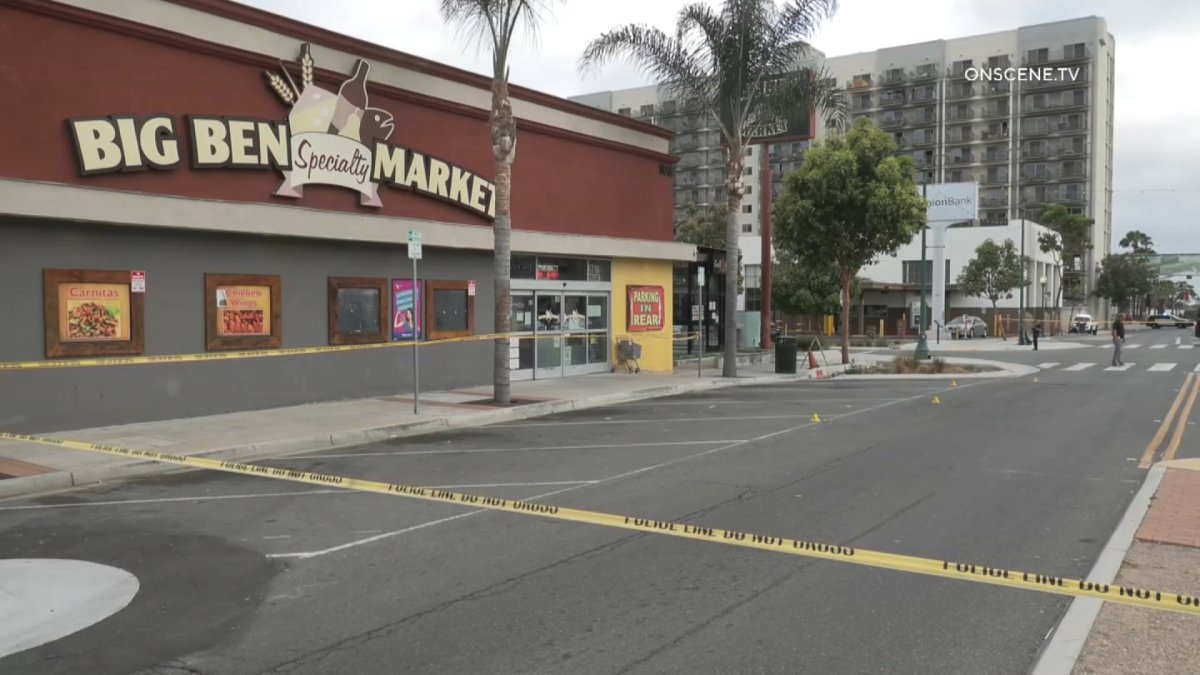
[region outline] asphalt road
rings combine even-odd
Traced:
[[[1026,673],[1069,598],[501,513],[238,476],[190,472],[29,499],[0,501],[0,548],[6,557],[64,557],[107,563],[137,574],[142,590],[127,609],[72,636],[0,660],[0,673],[774,673]],[[1144,476],[1136,461],[1200,354],[1171,347],[1169,371],[1049,368],[1033,378],[946,385],[938,382],[820,381],[721,390],[279,460],[270,464],[612,512],[1075,577],[1085,576]],[[1108,363],[1109,354],[1098,349],[1031,353],[1039,361]],[[1172,342],[1173,331],[1136,339]],[[1183,446],[1196,448],[1193,429]]]

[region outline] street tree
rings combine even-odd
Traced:
[[[1051,255],[1055,263],[1055,277],[1053,305],[1059,308],[1059,319],[1061,320],[1062,297],[1064,293],[1063,273],[1064,263],[1074,267],[1076,259],[1082,259],[1086,251],[1091,248],[1090,229],[1094,222],[1091,218],[1078,214],[1071,214],[1064,205],[1053,205],[1041,211],[1039,218],[1040,223],[1053,231],[1040,234],[1038,240],[1040,251]]]
[[[1153,255],[1155,252],[1153,248],[1153,242],[1150,236],[1138,230],[1131,230],[1119,241],[1119,246],[1126,249],[1135,254]]]
[[[842,295],[841,309],[842,321],[841,347],[843,363],[849,363],[849,320],[851,283],[861,270],[882,255],[895,253],[901,245],[908,243],[925,224],[926,204],[916,189],[912,156],[895,156],[895,142],[866,117],[862,117],[844,134],[835,134],[810,149],[801,168],[786,177],[784,187],[773,208],[773,218],[777,228],[776,246],[781,253],[803,260],[825,261],[836,267]]]
[[[512,167],[516,154],[516,125],[509,96],[509,52],[519,27],[530,36],[535,35],[540,21],[554,0],[441,0],[441,17],[449,23],[457,24],[462,32],[478,45],[490,50],[492,57],[491,109],[489,115],[490,138],[495,176],[494,262],[494,334],[507,334],[511,328],[511,187]],[[509,364],[509,338],[495,339],[493,358],[493,397],[497,405],[511,405],[511,386]]]
[[[1138,315],[1136,301],[1151,293],[1156,275],[1153,270],[1143,257],[1127,253],[1106,255],[1101,263],[1094,292],[1099,297],[1106,298],[1122,311]]]
[[[1012,299],[1013,291],[1022,285],[1022,268],[1028,265],[1028,257],[1022,258],[1012,240],[1007,240],[1001,245],[988,238],[976,248],[975,255],[964,267],[957,280],[960,289],[965,295],[989,299],[992,305],[993,315],[997,314],[997,304],[1000,299]]]
[[[839,312],[841,301],[841,284],[837,267],[826,260],[802,260],[795,256],[777,252],[774,268],[774,282],[772,287],[773,303],[780,311],[797,314],[818,315],[833,314]]]
[[[786,0],[780,7],[775,0],[724,0],[717,9],[699,1],[685,6],[680,12],[672,35],[648,25],[630,24],[610,30],[588,44],[580,61],[581,68],[595,67],[623,56],[654,77],[664,94],[674,99],[683,112],[713,120],[719,129],[726,149],[725,188],[728,206],[724,248],[730,257],[738,248],[740,229],[735,218],[744,192],[743,177],[744,148],[751,139],[785,128],[817,108],[839,123],[845,116],[845,101],[822,67],[801,65],[813,53],[809,42],[817,27],[834,13],[836,0]],[[736,377],[736,303],[727,300],[724,307],[725,349],[723,376]],[[736,298],[736,275],[726,275],[725,298]]]

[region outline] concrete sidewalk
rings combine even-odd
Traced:
[[[490,405],[491,385],[449,391],[421,393],[419,415],[414,415],[411,394],[323,403],[174,420],[85,429],[44,435],[56,438],[223,459],[251,460],[500,422],[657,397],[729,387],[831,377],[843,368],[837,365],[791,375],[776,375],[772,363],[739,367],[738,379],[722,379],[718,370],[709,368],[700,373],[685,366],[671,374],[617,372],[548,380],[513,382],[512,395],[519,405],[504,409]],[[173,470],[162,464],[19,442],[0,442],[0,498],[69,488],[73,486]]]

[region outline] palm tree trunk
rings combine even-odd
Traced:
[[[737,351],[737,290],[740,271],[739,248],[738,244],[739,232],[737,220],[742,195],[741,186],[743,166],[743,148],[735,139],[729,139],[727,165],[727,203],[726,246],[724,324],[723,377],[737,377],[736,355]]]
[[[848,270],[842,269],[842,294],[841,321],[842,325],[841,336],[841,346],[842,364],[850,364],[849,349],[850,305],[850,286],[851,276]]]
[[[508,94],[507,80],[502,77],[494,77],[492,92],[492,108],[489,119],[495,169],[496,211],[494,225],[494,333],[505,336],[495,340],[493,359],[493,396],[496,406],[507,406],[511,404],[511,376],[509,364],[510,343],[507,335],[511,329],[510,315],[511,307],[511,168],[515,155],[516,130]]]

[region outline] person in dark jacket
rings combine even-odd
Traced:
[[[1122,320],[1123,316],[1118,314],[1112,325],[1111,333],[1114,349],[1111,366],[1115,367],[1124,365],[1121,354],[1122,350],[1122,346],[1125,340],[1125,331],[1124,324]]]
[[[1038,341],[1040,336],[1042,332],[1042,323],[1039,321],[1034,324],[1032,334],[1033,350],[1038,350]]]

